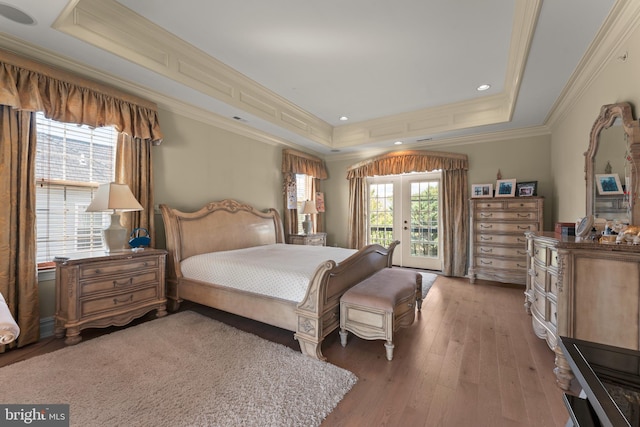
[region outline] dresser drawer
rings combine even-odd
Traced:
[[[306,245],[315,246],[324,246],[325,244],[325,238],[324,236],[320,236],[318,237],[308,237],[306,240]]]
[[[476,207],[477,205],[477,210],[479,211],[487,209],[503,209],[504,207],[504,202],[502,201],[488,201],[486,202],[477,202]]]
[[[552,266],[557,268],[559,264],[559,259],[557,249],[553,248],[549,250],[549,264]]]
[[[537,200],[532,200],[530,201],[510,201],[506,202],[507,206],[505,207],[508,209],[529,209],[534,210],[538,209],[539,204]]]
[[[81,310],[82,316],[88,316],[117,310],[138,304],[142,302],[153,300],[158,298],[158,286],[152,286],[140,289],[130,292],[124,292],[100,298],[81,300]]]
[[[479,233],[475,235],[476,237],[476,242],[483,244],[500,244],[511,245],[519,247],[525,248],[526,241],[526,237],[524,235],[508,235],[481,233]]]
[[[475,256],[474,258],[476,266],[481,267],[488,267],[502,269],[515,269],[526,270],[526,260],[516,260],[497,258],[492,258],[484,256]]]
[[[558,296],[558,276],[555,274],[549,274],[549,292],[557,298]]]
[[[481,222],[477,222],[476,225],[476,230],[481,233],[484,232],[494,232],[498,233],[501,232],[516,232],[523,233],[527,231],[538,231],[538,222],[508,223],[503,223]],[[527,240],[523,236],[523,239]]]
[[[80,282],[80,296],[86,296],[105,291],[121,290],[125,291],[129,288],[137,286],[146,283],[159,283],[159,273],[158,268],[154,270],[137,272],[136,274],[123,275],[121,274],[103,278],[99,277],[93,280]]]
[[[547,272],[545,268],[540,266],[541,265],[534,264],[533,268],[534,272],[533,276],[534,284],[540,289],[546,292],[546,280]]]
[[[158,257],[141,257],[129,260],[120,260],[108,262],[90,263],[79,266],[80,275],[80,279],[90,278],[127,272],[137,273],[140,270],[151,268],[157,268],[159,260]]]
[[[527,253],[524,248],[517,248],[507,247],[488,245],[478,245],[476,248],[476,255],[485,256],[489,255],[494,256],[498,256],[515,257],[524,259],[526,257]]]
[[[551,323],[553,326],[557,327],[557,305],[554,301],[550,300],[547,300],[547,305],[549,309],[548,317],[547,321]]]
[[[477,211],[476,215],[476,219],[481,220],[487,219],[498,220],[521,220],[525,221],[528,220],[537,221],[538,216],[537,211],[524,212],[510,211]]]
[[[533,253],[534,259],[538,261],[540,263],[545,266],[547,265],[547,247],[543,245],[535,244],[534,243],[534,248]]]
[[[538,313],[538,317],[546,321],[547,319],[546,312],[546,308],[547,302],[544,294],[540,292],[536,289],[534,289],[534,299],[532,307]]]

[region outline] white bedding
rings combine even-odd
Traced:
[[[313,274],[322,262],[329,260],[339,263],[356,252],[357,250],[333,247],[294,245],[287,244],[273,244],[236,250],[210,253],[189,257],[181,262],[181,270],[184,277],[205,282],[221,285],[291,301],[298,303],[303,300]]]

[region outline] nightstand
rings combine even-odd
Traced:
[[[291,235],[289,237],[289,243],[292,244],[302,245],[319,246],[326,246],[326,233],[316,233],[312,234],[303,235],[305,234]]]
[[[137,252],[129,251],[106,253],[95,253],[78,255],[68,259],[56,259],[56,308],[54,332],[57,338],[61,338],[66,335],[65,344],[72,345],[81,341],[80,333],[82,329],[93,327],[122,326],[155,309],[158,317],[166,316],[165,275],[166,250],[145,249]]]

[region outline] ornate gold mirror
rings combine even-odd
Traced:
[[[586,214],[596,217],[628,224],[640,224],[640,203],[635,203],[640,187],[640,178],[637,167],[640,163],[640,131],[638,121],[634,120],[631,105],[627,103],[603,105],[591,131],[589,147],[585,154],[586,204]]]

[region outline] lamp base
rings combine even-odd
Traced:
[[[306,219],[304,220],[302,224],[303,226],[303,233],[307,235],[312,234],[313,230],[313,224],[310,218],[310,215],[306,215]]]
[[[127,230],[120,224],[120,214],[113,213],[115,214],[111,214],[111,222],[110,226],[102,231],[104,247],[105,252],[110,252],[123,251],[127,242]]]

